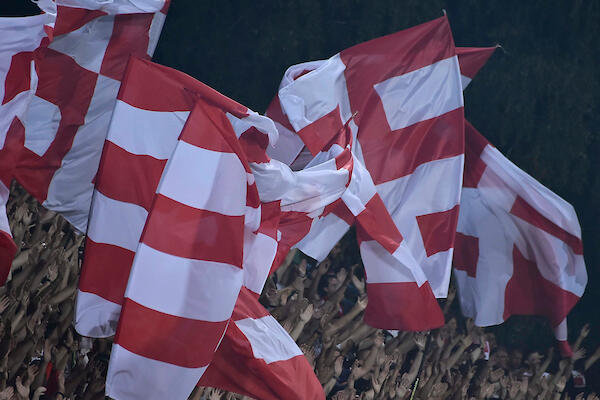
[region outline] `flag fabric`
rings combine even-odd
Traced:
[[[512,315],[536,315],[545,316],[556,330],[563,354],[569,352],[566,336],[566,316],[584,292],[587,281],[580,227],[573,207],[509,161],[471,125],[467,122],[465,131],[466,143],[465,172],[462,192],[462,202],[455,245],[454,272],[458,284],[460,304],[464,314],[473,318],[479,327],[500,324]]]
[[[398,33],[369,41],[345,50],[326,61],[301,64],[289,69],[267,114],[275,120],[283,138],[271,152],[272,156],[294,165],[303,157],[303,146],[314,155],[313,148],[328,137],[323,133],[346,122],[352,113],[357,112],[356,123],[350,124],[357,139],[353,151],[368,171],[383,202],[417,263],[421,266],[436,297],[445,297],[449,281],[454,236],[459,204],[463,162],[463,104],[460,74],[456,51],[447,19],[443,17]],[[317,224],[327,226],[330,243],[307,240],[298,244],[299,249],[320,260],[350,226],[343,215],[329,213]]]
[[[461,73],[461,81],[463,90],[466,88],[478,72],[485,64],[494,52],[499,46],[492,47],[485,47],[481,48],[477,47],[456,47]]]
[[[219,388],[263,400],[324,399],[325,395],[321,385],[301,350],[290,336],[258,301],[256,295],[246,288],[242,288],[226,333],[210,365],[200,380],[199,385]]]
[[[113,334],[137,245],[165,165],[177,143],[177,138],[198,96],[222,104],[224,109],[234,109],[241,115],[250,111],[183,73],[137,59],[132,59],[118,97],[98,172],[77,302],[76,327],[80,334],[97,337],[105,337]],[[330,158],[312,168],[293,173],[285,164],[268,158],[265,152],[269,139],[260,130],[277,134],[271,120],[251,113],[248,117],[240,119],[229,113],[228,117],[250,163],[252,174],[248,203],[249,225],[253,233],[260,225],[260,207],[262,203],[278,202],[282,212],[311,218],[313,214],[318,216],[328,204],[339,198],[346,189],[350,178],[348,167],[350,149],[345,150],[338,145],[332,147],[328,153]],[[259,258],[250,257],[250,250],[244,252],[249,269],[271,268],[276,248],[259,252]],[[247,284],[248,288],[260,293],[267,273],[261,271],[247,276],[261,276],[262,281]],[[249,233],[245,243],[269,241],[259,230],[255,238]]]
[[[52,35],[52,31],[55,15],[51,13],[43,13],[39,15],[28,17],[8,17],[0,18],[0,170],[0,285],[5,283],[17,248],[12,239],[6,213],[6,206],[17,160],[18,153],[23,144],[24,139],[23,132],[16,128],[25,111],[37,84],[37,76],[33,62],[33,53],[39,48],[47,46]]]
[[[106,395],[118,399],[185,399],[191,392],[207,367],[224,334],[243,283],[244,229],[249,168],[230,123],[221,109],[207,102],[197,101],[188,118],[171,156],[167,162],[145,224],[132,266],[111,354],[106,385]]]
[[[279,215],[286,212],[318,216],[326,206],[341,196],[350,182],[350,146],[332,145],[327,153],[329,158],[312,168],[295,173],[284,164],[268,158],[266,151],[268,143],[275,140],[277,133],[273,123],[180,72],[139,59],[131,59],[119,93],[97,176],[76,310],[76,328],[81,334],[102,337],[112,335],[118,323],[106,392],[117,398],[163,398],[166,394],[155,388],[162,381],[153,379],[154,374],[166,377],[172,373],[180,377],[177,393],[168,393],[169,398],[182,398],[193,380],[202,375],[227,324],[209,332],[201,331],[201,322],[224,323],[229,318],[216,321],[214,316],[187,315],[184,306],[191,302],[201,310],[211,310],[216,301],[231,314],[240,286],[260,294],[276,253],[279,235],[277,227]],[[155,266],[181,263],[191,257],[210,257],[210,250],[194,245],[195,253],[188,258],[171,254],[169,248],[158,251],[147,241],[153,225],[153,212],[162,218],[180,205],[169,200],[170,207],[162,203],[175,197],[162,192],[172,186],[183,192],[178,195],[196,198],[199,189],[213,205],[235,201],[243,203],[241,239],[235,243],[241,252],[241,274],[228,278],[227,288],[216,286],[197,301],[188,292],[199,287],[185,281],[200,283],[202,275],[196,279],[182,271],[181,279],[156,277]],[[199,136],[198,140],[214,141],[215,131],[229,131],[238,144],[230,143],[248,164],[242,184],[227,176],[223,165],[205,166],[187,164],[210,161],[209,157],[176,152],[188,130]],[[161,323],[156,315],[172,320],[172,329],[184,329],[192,344],[200,340],[207,343],[202,354],[186,353],[176,349],[164,354],[151,352],[157,348],[171,349],[169,343],[178,337],[170,331],[168,336],[158,328],[156,336],[136,343],[133,332],[138,324]],[[219,254],[236,254],[233,249],[219,249],[217,244],[230,242],[232,235],[226,228],[220,233],[221,220],[211,218],[210,229],[186,216],[184,227],[170,233],[173,243],[202,239],[200,232],[206,232]],[[294,346],[284,354],[294,354],[293,360],[279,359],[280,363],[267,363],[265,374],[284,362],[299,374],[313,373],[311,369],[297,370],[305,363],[298,360]],[[131,380],[127,372],[140,365],[146,373]],[[227,329],[223,343],[230,343],[233,330]],[[172,301],[164,297],[177,292],[179,301]],[[207,120],[203,113],[206,107],[214,111]],[[255,324],[262,325],[264,316],[254,316]],[[163,221],[161,226],[174,225],[178,220],[175,214],[173,223]],[[207,333],[218,341],[202,339]],[[172,255],[161,261],[161,252]],[[130,387],[141,387],[134,394]],[[167,308],[179,304],[183,308]]]
[[[57,0],[56,5],[56,21],[51,42],[47,47],[39,48],[33,54],[38,87],[32,88],[26,112],[11,127],[9,134],[23,135],[24,142],[15,171],[15,179],[46,208],[59,212],[79,231],[85,232],[93,189],[93,180],[97,170],[101,152],[122,75],[130,55],[149,59],[155,48],[165,19],[168,2],[161,0],[145,0],[133,2],[121,0],[107,2],[99,0]]]

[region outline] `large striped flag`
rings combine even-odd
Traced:
[[[23,146],[24,139],[23,132],[16,129],[27,108],[37,84],[37,75],[33,60],[34,51],[48,45],[52,33],[55,17],[53,13],[43,13],[37,16],[25,17],[10,17],[0,18],[0,285],[6,281],[12,261],[17,249],[11,235],[6,212],[6,204],[8,199],[10,185],[12,181],[20,150]]]
[[[241,286],[259,296],[277,251],[278,221],[282,210],[310,215],[321,211],[344,192],[350,179],[348,165],[350,150],[339,146],[330,159],[316,167],[296,174],[282,163],[268,158],[265,151],[270,140],[274,142],[277,134],[273,123],[180,72],[138,59],[131,59],[118,98],[98,171],[77,303],[76,327],[81,334],[99,337],[113,335],[118,324],[107,390],[118,398],[145,398],[163,382],[153,376],[170,376],[171,372],[181,378],[177,393],[169,392],[169,398],[182,398],[194,379],[198,380],[206,368],[230,316]],[[241,341],[236,327],[249,325],[275,330],[264,332],[274,340],[278,338],[284,353],[265,359],[255,347],[256,331],[244,331],[246,348],[224,348],[225,354],[241,352],[239,357],[255,356],[249,362],[263,367],[259,375],[277,377],[286,372],[304,378],[309,393],[320,393],[318,382],[294,343],[268,315],[244,314],[244,309],[236,311],[221,345],[230,346]],[[245,170],[243,183],[229,175],[231,168],[221,162],[210,164],[221,152],[242,160]],[[173,328],[168,334],[157,328],[156,335],[136,341],[136,326],[154,323]],[[240,216],[219,208],[233,202],[243,204],[241,237],[227,227]],[[160,227],[170,226],[168,239],[158,246],[149,235],[163,232],[155,226],[158,217]],[[218,275],[218,265],[242,266],[232,277]],[[176,343],[201,343],[204,347],[188,354],[184,348],[170,347]],[[239,299],[236,308],[255,309],[259,306]],[[187,243],[193,254],[180,254],[179,243]],[[128,372],[139,368],[146,372],[129,380]],[[226,145],[218,140],[219,132],[235,141]],[[293,393],[293,389],[281,387],[275,393]],[[218,329],[207,331],[201,328],[209,322]],[[161,265],[171,272],[159,277]],[[142,387],[136,396],[128,387]],[[162,399],[167,395],[159,390],[154,395]],[[170,350],[165,353],[152,352],[163,347]],[[248,381],[245,393],[254,390]],[[206,204],[182,202],[204,200]],[[189,143],[191,134],[199,142]],[[242,259],[229,259],[239,253]],[[210,290],[199,290],[209,284]]]
[[[36,3],[44,10],[40,16],[20,18],[4,18],[0,21],[2,62],[0,74],[2,104],[0,108],[0,150],[3,154],[0,161],[0,283],[4,283],[16,248],[11,241],[4,210],[10,183],[14,177],[47,208],[60,212],[78,231],[85,232],[93,189],[93,182],[122,74],[130,54],[149,59],[156,46],[165,17],[169,0],[146,0],[135,2],[121,0],[108,2],[97,0],[44,0]]]
[[[93,189],[93,183],[122,75],[130,55],[149,59],[154,51],[166,16],[168,0],[115,1],[87,0],[57,0],[56,20],[52,41],[47,48],[40,48],[34,54],[37,87],[33,89],[27,110],[11,128],[11,133],[24,136],[24,145],[19,157],[14,177],[46,208],[60,212],[78,231],[85,232]]]
[[[566,316],[585,289],[587,276],[584,263],[580,229],[576,214],[571,206],[509,161],[482,136],[469,122],[465,124],[465,165],[462,200],[453,262],[455,275],[459,288],[459,300],[464,314],[473,318],[478,326],[497,325],[512,315],[541,315],[547,317],[553,326],[562,356],[570,356],[571,350],[567,341],[567,327]],[[464,89],[498,46],[485,48],[457,48]]]
[[[567,356],[570,351],[566,338],[566,316],[583,293],[587,282],[580,228],[576,213],[571,205],[549,190],[508,160],[467,122],[466,129],[466,156],[461,209],[455,246],[454,269],[459,289],[460,304],[464,314],[473,318],[479,327],[500,324],[512,315],[540,315],[548,318],[560,343],[561,352]]]
[[[393,238],[407,250],[404,265],[409,258],[416,260],[417,275],[396,274],[402,263],[389,255],[395,251],[376,241],[361,242],[361,252],[366,269],[369,296],[376,294],[387,301],[369,303],[365,316],[381,311],[383,304],[395,312],[394,318],[377,318],[386,321],[381,327],[405,329],[430,329],[440,323],[439,314],[429,320],[422,318],[430,312],[418,312],[421,304],[430,304],[434,310],[431,293],[444,298],[448,287],[463,168],[463,104],[460,71],[455,48],[447,19],[443,17],[404,31],[357,45],[343,51],[326,61],[309,62],[291,67],[284,76],[278,94],[269,107],[267,114],[276,121],[281,137],[275,147],[269,150],[270,154],[295,168],[302,168],[315,154],[314,148],[327,141],[329,133],[348,121],[353,113],[358,113],[354,121],[349,122],[355,137],[354,154],[368,172],[383,206],[378,217],[389,214],[398,232]],[[338,202],[327,210],[320,219],[314,220],[297,247],[318,260],[322,260],[354,221],[352,213]],[[398,316],[403,306],[406,315],[412,315],[413,323],[407,326]],[[378,274],[369,273],[369,265],[387,266],[388,270]]]

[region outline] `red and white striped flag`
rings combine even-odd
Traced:
[[[17,129],[19,122],[26,110],[37,84],[37,76],[33,60],[34,51],[47,46],[51,37],[55,16],[50,13],[43,13],[37,16],[12,18],[10,17],[0,18],[0,174],[0,285],[4,284],[9,273],[12,261],[17,249],[11,235],[6,212],[6,205],[19,151],[23,145],[24,137],[23,132]]]
[[[459,289],[460,304],[464,314],[473,318],[478,326],[488,326],[502,323],[512,315],[539,315],[547,317],[556,331],[557,339],[561,341],[561,352],[568,355],[569,349],[566,340],[566,316],[584,292],[587,281],[579,223],[573,207],[509,161],[467,122],[465,133],[466,137],[465,172],[462,192],[462,203],[455,246],[454,269]]]
[[[58,0],[56,18],[52,41],[47,48],[38,48],[34,54],[37,87],[33,88],[27,110],[11,128],[10,134],[23,135],[24,143],[15,172],[15,178],[47,208],[59,212],[79,231],[85,232],[93,189],[93,183],[121,79],[129,56],[150,58],[155,48],[166,16],[168,0],[145,0],[133,2],[121,0],[107,2],[99,0]]]
[[[180,285],[181,302],[188,295],[183,280],[152,279],[144,268],[135,269],[142,258],[149,266],[158,255],[148,256],[150,246],[144,241],[163,189],[171,180],[183,183],[186,174],[191,174],[184,186],[192,197],[196,187],[201,187],[210,201],[225,204],[237,199],[244,204],[242,239],[238,244],[243,248],[241,284],[258,295],[261,291],[277,250],[278,220],[281,210],[291,210],[308,215],[322,210],[327,204],[340,196],[348,184],[349,172],[337,164],[335,158],[312,169],[295,174],[282,163],[268,158],[265,151],[268,144],[277,134],[272,121],[258,115],[180,72],[138,59],[131,59],[119,94],[98,172],[77,304],[76,327],[80,333],[95,336],[112,336],[120,319],[117,339],[133,321],[127,317],[125,307],[139,300],[127,298],[132,292],[147,309],[157,310],[174,318],[178,315],[165,310],[161,292],[154,298],[146,283],[148,279],[156,290],[167,285],[173,289]],[[229,179],[227,184],[216,184],[219,175],[213,178],[194,171],[212,171],[208,166],[182,167],[184,162],[202,162],[207,157],[180,157],[175,161],[178,134],[187,120],[186,130],[198,126],[198,108],[195,121],[189,111],[201,101],[220,109],[209,120],[218,126],[208,126],[206,120],[194,133],[212,141],[213,129],[230,130],[237,142],[238,152],[250,163],[243,183]],[[110,391],[124,398],[133,394],[124,389],[131,384],[151,388],[151,367],[144,368],[150,381],[140,383],[120,381],[121,371],[131,371],[133,359],[145,365],[159,365],[173,372],[184,367],[187,384],[200,375],[215,348],[206,347],[202,357],[190,354],[196,364],[190,364],[137,348],[137,343],[115,341],[123,348],[114,353],[115,361],[111,365]],[[262,373],[278,375],[277,368],[282,366],[300,376],[310,373],[306,382],[317,382],[311,369],[298,369],[307,362],[297,359],[297,348],[295,344],[283,354],[295,354],[293,359],[279,359],[277,363],[267,363]],[[215,289],[235,303],[239,286],[231,279],[232,285],[226,289],[215,285]],[[220,237],[218,221],[213,221],[211,230],[204,229],[218,243],[228,243],[230,235]],[[211,301],[219,299],[216,292],[214,298],[205,298],[194,303],[203,310],[214,308]],[[223,344],[227,344],[236,330],[227,331]],[[197,257],[211,256],[205,249],[198,248]],[[216,174],[228,172],[221,165],[212,168]],[[184,240],[186,231],[182,230],[177,240]],[[151,340],[158,349],[161,338]],[[195,229],[191,218],[186,229]],[[294,341],[281,339],[286,346]],[[246,357],[250,348],[239,356]],[[225,298],[219,300],[221,305],[227,302]],[[178,353],[172,350],[168,355],[173,356]],[[145,388],[140,393],[148,395]]]
[[[310,62],[291,67],[285,74],[277,96],[268,108],[267,115],[274,119],[280,132],[280,140],[268,153],[295,168],[303,168],[321,142],[326,142],[331,132],[348,121],[353,113],[357,112],[356,122],[348,122],[356,139],[353,151],[358,161],[365,167],[377,193],[375,204],[384,206],[377,214],[379,219],[392,218],[395,228],[379,234],[402,246],[402,261],[392,256],[397,246],[384,247],[380,241],[361,242],[361,250],[366,269],[370,296],[381,291],[381,303],[370,301],[365,316],[370,322],[385,321],[381,327],[404,329],[429,329],[444,323],[432,293],[439,297],[445,297],[448,287],[463,168],[463,105],[459,64],[448,22],[445,17],[397,33],[354,46],[325,61]],[[310,230],[297,247],[314,258],[322,260],[353,222],[356,215],[338,202],[312,223]],[[398,301],[406,302],[411,299],[420,299],[403,311],[397,309]],[[382,273],[369,273],[370,265],[380,269]],[[425,304],[428,313],[419,312],[419,306]],[[393,315],[385,315],[385,309],[395,310]],[[377,318],[369,319],[379,311],[384,313]],[[431,320],[423,320],[423,315],[431,315]],[[411,274],[397,273],[403,268]]]
[[[242,288],[226,333],[210,365],[200,380],[199,385],[219,388],[263,400],[324,399],[325,395],[321,385],[301,350],[290,336],[258,301],[256,294],[246,288]]]
[[[147,217],[131,270],[111,355],[105,393],[115,399],[185,399],[193,389],[207,367],[224,334],[243,283],[244,233],[247,190],[250,169],[226,114],[235,110],[223,109],[204,100],[198,100],[188,118],[173,152],[167,162]]]

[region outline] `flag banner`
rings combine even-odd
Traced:
[[[106,395],[118,399],[185,399],[191,392],[207,367],[225,332],[243,282],[244,218],[246,210],[247,178],[249,170],[234,132],[223,110],[205,101],[197,101],[188,118],[171,156],[167,162],[147,217],[131,269],[112,350],[106,385]]]
[[[0,172],[0,286],[5,283],[17,248],[12,239],[6,213],[6,204],[8,200],[9,190],[14,174],[19,152],[24,142],[24,132],[20,123],[37,85],[37,75],[33,60],[33,55],[35,51],[48,45],[51,37],[55,18],[55,14],[49,13],[43,13],[39,15],[27,17],[0,17]]]
[[[353,113],[358,113],[350,125],[356,140],[352,150],[368,172],[380,197],[412,256],[423,271],[436,297],[445,297],[449,283],[454,237],[459,205],[463,163],[463,103],[460,74],[456,51],[447,19],[443,17],[412,28],[351,47],[325,61],[305,63],[291,67],[284,76],[278,93],[266,113],[276,121],[282,139],[268,153],[297,169],[302,167],[302,160],[310,159],[321,142],[326,142],[331,131],[347,122]],[[319,226],[319,233],[311,236],[329,237],[329,250],[322,243],[317,250],[312,239],[298,243],[298,249],[321,261],[349,227],[348,214],[338,211],[327,214],[313,224]]]
[[[566,341],[566,316],[584,292],[587,280],[579,222],[572,206],[513,164],[494,147],[468,122],[465,131],[466,143],[465,172],[462,192],[462,202],[455,245],[454,270],[459,290],[461,307],[465,315],[473,318],[478,326],[488,326],[502,323],[512,315],[536,315],[545,316],[553,327],[557,328],[557,339]]]
[[[181,377],[181,395],[196,384],[209,363],[221,337],[230,335],[227,325],[241,286],[259,296],[276,254],[280,235],[278,224],[281,213],[295,213],[307,216],[320,215],[327,205],[341,197],[349,185],[352,168],[349,135],[345,134],[346,142],[333,143],[314,167],[293,173],[285,164],[267,157],[266,147],[277,139],[277,132],[272,121],[251,111],[183,73],[142,60],[131,58],[119,93],[97,176],[76,310],[76,328],[81,334],[102,337],[116,334],[107,388],[117,398],[149,398],[154,374]],[[155,323],[181,331],[193,342],[200,340],[209,345],[197,354],[170,347],[172,343],[186,343],[173,332],[166,333],[157,328],[157,336],[138,343],[135,338],[136,326]],[[223,271],[222,285],[214,285],[198,299],[187,292],[199,288],[189,282],[214,281],[203,273],[202,264],[215,264],[230,266]],[[234,170],[220,158],[210,158],[216,153],[232,154],[232,149],[244,167],[243,181],[230,175]],[[180,279],[157,278],[159,268],[182,270]],[[164,240],[159,226],[183,224]],[[132,381],[126,373],[139,365],[147,374]],[[235,212],[222,209],[230,203],[237,204]],[[143,387],[133,396],[126,387]],[[219,140],[216,131],[223,132],[227,146]],[[157,348],[172,349],[166,353],[154,353]],[[166,396],[160,390],[152,393],[159,398]],[[171,300],[172,293],[178,293],[178,299]],[[198,279],[193,279],[192,271],[197,271]],[[296,359],[290,365],[300,367]]]
[[[214,387],[264,400],[325,399],[325,393],[312,368],[296,343],[281,326],[257,300],[257,295],[246,288],[242,288],[226,333],[210,365],[200,380],[199,385]]]
[[[123,1],[109,2],[97,0],[58,0],[57,4],[56,19],[51,43],[46,47],[38,48],[34,53],[37,88],[32,88],[26,111],[13,127],[24,135],[24,142],[15,171],[15,179],[46,208],[60,213],[78,230],[85,233],[93,190],[93,183],[121,79],[130,55],[149,59],[154,51],[166,16],[167,3],[162,0]]]

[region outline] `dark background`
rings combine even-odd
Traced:
[[[155,56],[156,62],[184,71],[256,111],[263,112],[276,91],[283,73],[288,66],[305,61],[328,58],[339,51],[360,42],[397,31],[441,16],[444,8],[447,12],[457,46],[490,46],[500,43],[504,48],[497,51],[465,92],[466,117],[514,163],[575,206],[581,222],[589,281],[586,293],[569,316],[570,339],[574,340],[581,326],[588,321],[592,324],[592,333],[585,343],[590,353],[600,342],[600,314],[597,310],[600,294],[598,263],[600,256],[600,132],[600,1],[461,1],[384,0],[358,1],[347,0],[325,1],[306,0],[242,1],[220,1],[173,0]],[[513,318],[496,330],[500,339],[509,345],[521,342],[531,349],[543,349],[552,343],[552,335],[545,323],[537,318]],[[37,8],[25,0],[2,0],[0,15],[23,15],[35,13]],[[592,372],[597,376],[600,369],[597,365]]]

